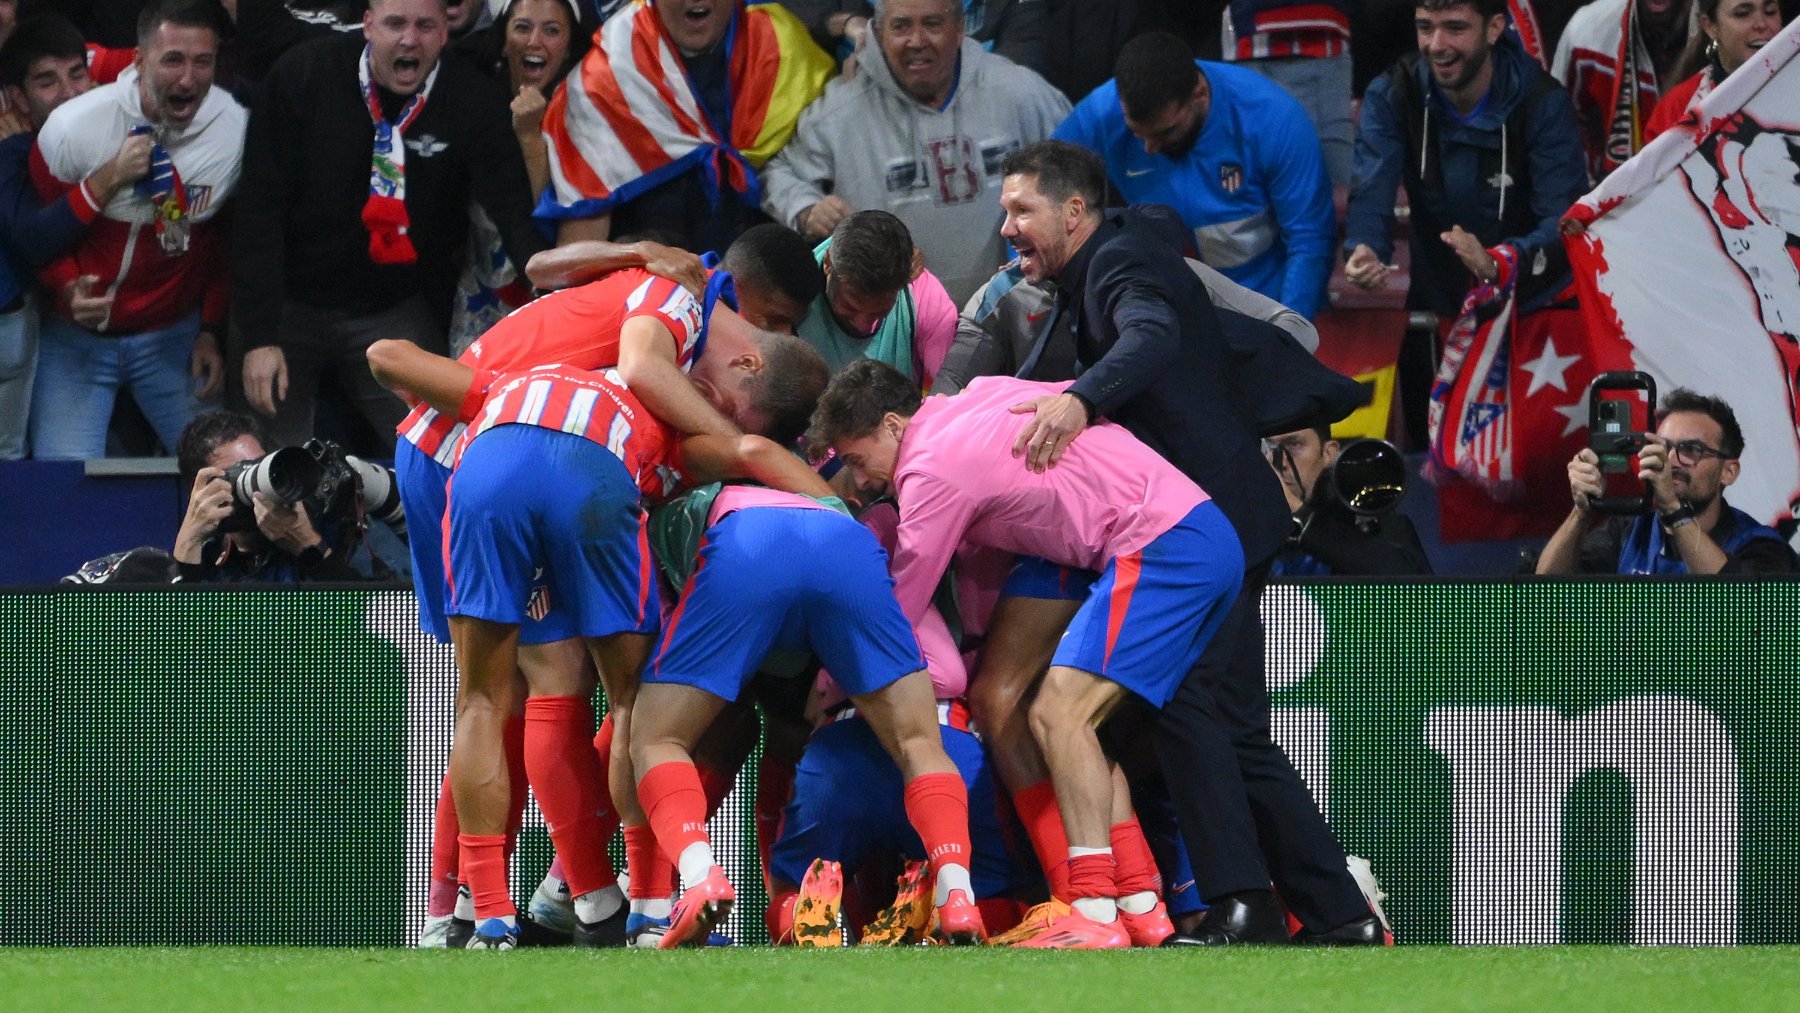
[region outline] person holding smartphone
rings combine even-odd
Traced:
[[[1633,517],[1613,515],[1602,525],[1591,501],[1605,494],[1599,456],[1591,449],[1582,449],[1567,465],[1573,503],[1570,513],[1540,554],[1535,572],[1542,574],[1646,574],[1650,575],[1791,573],[1800,568],[1800,562],[1780,533],[1726,502],[1723,491],[1738,478],[1745,439],[1732,409],[1722,399],[1679,387],[1661,399],[1657,429],[1638,454],[1639,476],[1651,493],[1652,512]]]

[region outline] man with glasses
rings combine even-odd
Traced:
[[[1790,573],[1800,568],[1794,552],[1778,532],[1726,503],[1722,492],[1738,478],[1745,439],[1732,410],[1723,400],[1679,387],[1662,398],[1659,427],[1639,454],[1639,476],[1651,491],[1655,516],[1614,517],[1596,528],[1592,499],[1604,493],[1597,454],[1585,448],[1568,464],[1573,509],[1540,554],[1536,572],[1543,574],[1604,573],[1665,575],[1733,573],[1738,574]]]

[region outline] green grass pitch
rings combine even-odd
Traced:
[[[0,1007],[9,1010],[396,1010],[771,1010],[783,1013],[867,1013],[884,1010],[1009,1012],[1027,1010],[1135,1011],[1360,1010],[1620,1010],[1642,1013],[1666,1009],[1776,1011],[1800,1010],[1800,948],[1659,949],[1594,946],[1513,948],[1403,947],[1386,951],[1273,950],[1070,953],[940,949],[808,951],[755,949],[667,952],[528,950],[505,954],[386,950],[209,948],[111,949],[0,949]]]

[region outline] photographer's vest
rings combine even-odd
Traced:
[[[1651,514],[1635,519],[1621,544],[1617,572],[1623,574],[1671,576],[1688,574],[1688,568],[1670,541],[1660,522]],[[1709,534],[1729,559],[1753,541],[1762,538],[1785,542],[1778,531],[1756,521],[1753,517],[1726,504],[1719,523]]]

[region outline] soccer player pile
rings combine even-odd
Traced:
[[[1011,449],[1028,417],[1010,408],[1058,386],[989,377],[953,398],[922,398],[915,382],[874,359],[853,363],[835,377],[806,342],[757,327],[771,294],[715,271],[703,293],[631,268],[535,300],[500,322],[455,361],[391,340],[369,350],[375,377],[417,406],[401,427],[397,469],[408,518],[422,628],[454,646],[460,678],[452,753],[437,811],[425,945],[504,950],[529,942],[665,948],[730,944],[719,932],[737,897],[706,832],[757,732],[755,704],[767,723],[756,805],[771,939],[800,946],[978,944],[1055,948],[1157,946],[1176,932],[1170,913],[1198,910],[1190,889],[1164,896],[1158,862],[1132,803],[1137,788],[1174,881],[1193,885],[1133,733],[1099,737],[1166,703],[1236,596],[1244,562],[1233,532],[1204,492],[1118,426],[1091,426],[1048,470],[1031,470]],[[523,915],[515,908],[506,873],[530,786],[542,810],[557,859]],[[965,698],[985,679],[991,691],[978,729]],[[606,848],[622,828],[627,876],[617,875]],[[598,683],[608,710],[596,733],[591,699]]]

